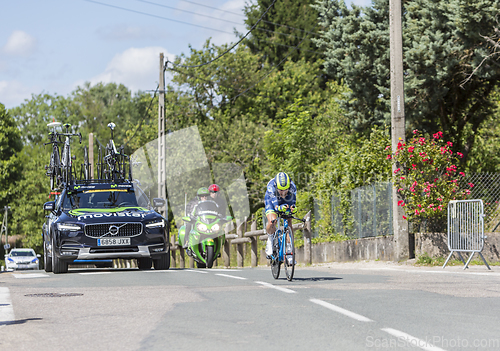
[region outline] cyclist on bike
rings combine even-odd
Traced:
[[[219,213],[221,217],[225,217],[226,215],[227,204],[224,198],[224,195],[220,192],[220,188],[217,184],[213,184],[208,187],[208,189],[210,193],[211,200],[215,201],[217,204],[219,208]]]
[[[268,222],[266,228],[268,238],[265,252],[269,259],[273,252],[273,236],[276,229],[275,220],[277,219],[277,215],[276,211],[283,212],[287,212],[294,214],[297,210],[295,205],[296,201],[296,193],[297,189],[295,185],[288,175],[283,172],[279,172],[275,177],[268,182],[265,197],[265,212]],[[292,228],[292,221],[290,218],[288,221],[290,228]]]
[[[197,217],[198,215],[198,207],[201,202],[205,202],[209,201],[213,203],[214,207],[218,208],[218,206],[216,202],[212,200],[210,200],[209,191],[206,187],[201,187],[203,188],[198,189],[197,193],[198,203],[195,205],[190,213],[188,213],[188,216],[192,218],[192,219]],[[189,244],[189,240],[190,232],[192,228],[192,223],[190,222],[186,222],[185,227],[185,235],[183,248],[188,250]]]

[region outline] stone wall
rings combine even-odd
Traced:
[[[364,260],[375,260],[390,261],[394,260],[394,249],[393,236],[387,236],[385,237],[380,237],[356,239],[340,242],[325,243],[313,244],[311,249],[312,263],[342,262]],[[432,257],[447,257],[450,252],[447,245],[447,234],[443,233],[417,233],[415,236],[415,251],[416,257],[426,254]],[[486,260],[490,262],[500,262],[500,233],[486,233],[487,238],[482,253]],[[304,260],[304,247],[296,249],[297,261],[303,264]],[[260,263],[265,265],[265,253],[264,258]]]
[[[431,257],[447,257],[451,251],[448,250],[447,239],[447,233],[419,233],[415,235],[415,252],[417,257],[426,254]],[[485,233],[486,238],[482,253],[486,260],[490,262],[500,262],[500,233]],[[478,255],[476,259],[480,259]]]

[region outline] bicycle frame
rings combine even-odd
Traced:
[[[289,226],[288,225],[288,220],[289,218],[284,217],[283,219],[282,214],[278,214],[276,229],[273,240],[277,240],[279,250],[278,253],[278,257],[274,257],[274,255],[273,254],[273,258],[278,260],[281,263],[285,262],[286,245],[286,241],[284,237],[284,234]],[[283,220],[283,228],[281,231],[281,220]],[[293,235],[292,237],[292,242],[293,240]]]

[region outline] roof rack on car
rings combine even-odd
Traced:
[[[116,180],[108,179],[78,179],[80,180],[76,180],[71,184],[67,184],[69,185],[76,184],[80,185],[87,184],[93,184],[97,183],[102,184],[124,183],[131,183],[131,181],[127,179],[114,179]]]

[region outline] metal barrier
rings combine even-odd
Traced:
[[[451,252],[443,266],[444,269],[453,253],[456,252],[464,264],[464,271],[467,267],[475,253],[478,253],[487,267],[491,270],[488,264],[484,258],[481,252],[484,246],[484,215],[484,208],[482,199],[475,200],[458,200],[450,201],[448,205],[448,248]],[[466,263],[460,252],[471,252],[467,262]]]

